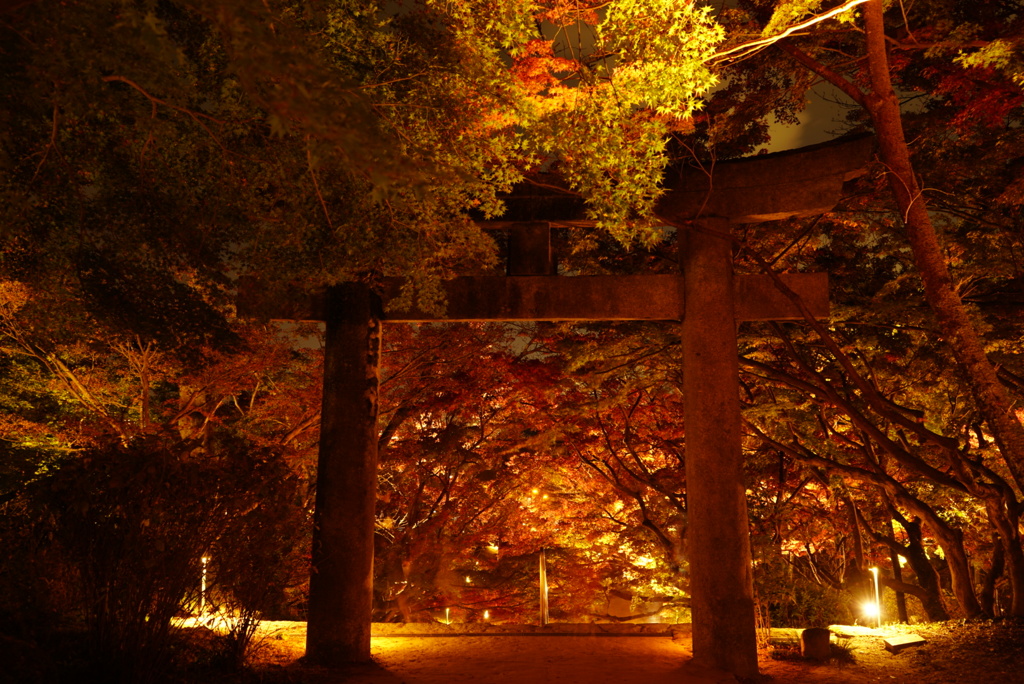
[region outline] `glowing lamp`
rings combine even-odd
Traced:
[[[204,555],[201,559],[202,567],[201,577],[200,608],[200,614],[205,613],[207,581],[207,565],[210,559],[210,558]]]
[[[879,629],[881,626],[882,615],[880,597],[879,574],[879,570],[876,566],[869,569],[873,575],[875,598],[875,608],[876,625]]]

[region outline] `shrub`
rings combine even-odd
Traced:
[[[89,664],[94,679],[115,682],[139,682],[155,680],[169,668],[171,619],[186,605],[196,604],[203,558],[215,549],[223,559],[219,567],[225,589],[236,593],[245,609],[260,610],[254,587],[264,596],[281,590],[278,584],[286,574],[278,567],[299,534],[289,527],[301,519],[295,511],[297,484],[280,455],[267,448],[253,448],[243,440],[224,435],[201,445],[168,434],[144,436],[123,444],[119,439],[70,459],[50,475],[33,484],[26,497],[37,513],[36,536],[68,573],[75,602],[64,609],[80,617],[89,641]],[[264,518],[270,522],[264,530],[259,523]],[[233,559],[239,569],[228,570]]]

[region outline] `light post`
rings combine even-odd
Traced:
[[[200,616],[205,612],[205,599],[207,580],[207,566],[210,559],[206,555],[201,558],[202,567],[201,578]]]
[[[539,562],[539,584],[540,606],[540,623],[543,627],[548,624],[549,620],[548,592],[547,573],[546,550],[542,548],[540,553]]]
[[[882,610],[880,601],[879,570],[876,566],[869,569],[873,575],[875,599],[876,625],[878,629],[881,627],[882,615]]]

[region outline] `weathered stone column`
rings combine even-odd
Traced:
[[[332,666],[369,660],[373,577],[373,553],[377,468],[377,402],[381,328],[380,300],[363,284],[346,284],[328,289],[326,301],[326,334],[321,425],[316,492],[307,634],[307,659],[314,664]]]
[[[688,532],[687,543],[691,588],[694,660],[699,665],[718,668],[744,678],[758,675],[750,544],[741,448],[741,427],[732,252],[728,219],[702,219],[699,225],[680,234],[684,311],[682,328]],[[719,232],[723,238],[701,232],[700,227]]]

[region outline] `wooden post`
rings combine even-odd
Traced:
[[[700,665],[722,669],[744,679],[758,676],[751,556],[742,460],[736,329],[730,222],[726,219],[704,219],[680,236],[685,314],[682,324],[683,388],[688,529],[687,544],[691,585],[694,660]]]
[[[364,284],[347,284],[329,288],[326,299],[326,333],[321,428],[315,507],[307,634],[307,659],[313,664],[330,666],[369,661],[372,601],[374,522],[377,476],[377,402],[381,328],[380,300]]]

